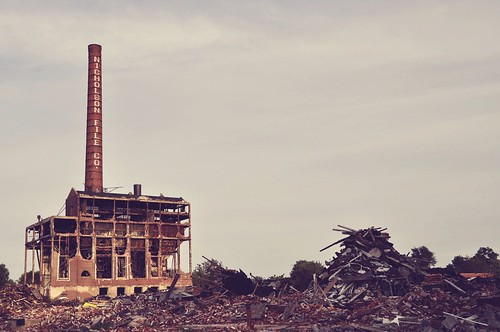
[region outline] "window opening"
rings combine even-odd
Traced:
[[[97,235],[108,236],[112,236],[113,230],[113,223],[101,222],[96,222],[95,225],[95,232]]]
[[[90,221],[81,221],[80,224],[80,234],[83,235],[91,235],[93,231],[92,222]]]
[[[122,278],[126,277],[126,257],[117,257],[117,276],[118,278]]]
[[[55,233],[75,233],[76,229],[76,220],[74,219],[67,219],[55,218],[54,221],[54,229]]]
[[[170,265],[168,262],[169,258],[173,257],[171,256],[163,256],[162,258],[161,265],[162,273],[162,277],[173,277],[174,275],[173,271],[171,270]]]
[[[116,223],[115,228],[115,235],[118,236],[126,236],[127,234],[127,225],[124,223]]]
[[[132,277],[137,278],[146,278],[146,268],[145,245],[145,239],[131,239],[130,250]]]
[[[159,229],[157,224],[149,224],[148,227],[148,235],[151,237],[158,237],[159,235]]]
[[[132,276],[135,278],[145,278],[146,276],[145,262],[146,264],[145,256],[145,252],[143,251],[133,251],[131,252],[132,266]]]
[[[128,227],[130,227],[130,232],[131,236],[145,236],[145,224],[132,224]]]
[[[151,257],[150,266],[151,277],[158,277],[158,257]]]
[[[125,238],[116,238],[115,241],[115,253],[119,255],[121,255],[125,254],[127,247],[127,239]]]
[[[61,279],[69,279],[69,259],[67,255],[61,255],[60,253],[59,260],[59,272],[58,277]]]
[[[176,236],[178,232],[178,228],[176,224],[162,224],[161,227],[162,231],[162,235],[166,237],[176,237]]]
[[[110,219],[113,217],[114,213],[114,205],[113,200],[100,199],[96,199],[94,205],[95,203],[94,214],[94,218],[103,219]]]
[[[155,239],[151,239],[150,241],[149,239],[149,250],[151,254],[151,255],[156,256],[158,255],[159,249],[159,240]]]
[[[82,257],[83,258],[89,260],[92,258],[92,238],[90,237],[80,237],[80,253]]]
[[[105,256],[98,257],[100,256],[98,256],[96,260],[96,274],[97,278],[110,279],[111,277],[112,266],[111,263],[111,257]]]
[[[161,242],[161,246],[160,250],[162,255],[169,255],[175,253],[177,248],[177,241],[175,240],[162,240]]]

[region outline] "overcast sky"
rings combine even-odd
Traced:
[[[339,224],[353,228],[386,227],[397,250],[407,254],[412,247],[424,245],[437,254],[438,265],[447,265],[455,255],[473,255],[480,246],[489,246],[499,253],[500,187],[500,1],[72,1],[0,1],[0,91],[1,207],[0,258],[16,280],[23,270],[25,226],[36,222],[36,215],[48,216],[58,214],[71,187],[83,190],[84,172],[87,65],[87,44],[102,44],[103,94],[104,187],[123,186],[118,192],[130,192],[134,183],[142,183],[144,195],[181,196],[192,203],[193,265],[203,262],[202,255],[220,260],[227,266],[265,277],[275,274],[288,274],[297,259],[324,261],[334,256],[337,246],[319,254],[319,250],[343,236],[331,230]]]

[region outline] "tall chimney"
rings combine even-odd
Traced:
[[[103,192],[102,151],[102,79],[101,68],[102,64],[101,59],[101,46],[96,44],[90,44],[88,47],[88,83],[87,106],[87,120],[86,143],[85,189],[85,191],[96,192]]]

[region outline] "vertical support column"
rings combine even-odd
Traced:
[[[187,228],[189,233],[188,237],[189,253],[189,272],[191,275],[192,271],[192,246],[191,239],[192,241],[191,224],[191,205],[188,205],[188,219],[189,227]]]
[[[58,259],[59,259],[57,255],[55,255],[55,249],[54,251],[55,245],[54,240],[55,236],[54,233],[55,235],[51,225],[51,229],[50,234],[51,232],[50,240],[51,244],[50,245],[51,254],[50,255],[50,279],[49,283],[52,283],[53,280],[57,280],[58,276]],[[47,286],[47,290],[51,287]],[[56,262],[53,261],[57,258]]]
[[[31,271],[32,272],[31,277],[31,282],[32,286],[34,284],[35,276],[34,265],[35,267],[35,250],[33,247],[32,254],[32,259],[31,257],[32,262],[32,266]]]
[[[44,266],[44,254],[43,256],[44,250],[44,245],[43,240],[40,240],[40,246],[39,263],[39,287],[43,287],[45,286],[43,283],[43,277],[45,273]]]
[[[177,271],[180,271],[181,269],[181,250],[180,248],[181,242],[178,238],[176,241],[177,251]]]
[[[27,263],[28,255],[27,251],[28,251],[27,245],[28,241],[28,229],[26,229],[25,232],[25,253],[24,270],[24,274],[23,283],[26,284],[27,282]]]
[[[101,46],[96,44],[92,44],[88,46],[88,82],[87,105],[87,122],[86,145],[85,189],[85,191],[96,192],[103,192],[102,159],[102,77]]]
[[[176,264],[177,266],[177,270],[176,268],[177,273],[181,270],[182,266],[181,268],[181,241],[179,240],[180,232],[180,217],[181,205],[177,205],[176,210],[177,208],[177,213],[176,230],[177,228],[176,238],[177,260],[176,258],[177,262]]]

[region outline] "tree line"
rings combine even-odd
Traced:
[[[496,276],[500,276],[500,265],[499,254],[495,252],[489,247],[480,247],[473,256],[455,256],[451,262],[445,267],[452,269],[458,273],[488,273]],[[303,290],[308,287],[312,274],[319,274],[323,271],[324,267],[321,263],[315,261],[297,260],[289,274],[290,281],[293,287],[299,290]],[[215,260],[209,262],[204,262],[197,265],[193,271],[193,284],[196,286],[203,286],[212,280],[211,273],[213,264],[217,264],[223,268],[222,262]],[[436,265],[436,261],[435,254],[425,246],[411,248],[409,255],[415,259],[421,269],[427,269]],[[15,283],[10,278],[10,274],[5,264],[0,264],[0,288],[8,283]],[[29,284],[32,281],[31,271],[27,273],[27,280]],[[278,279],[285,278],[285,274],[271,277],[270,279]],[[18,284],[24,282],[24,274],[17,279]],[[35,283],[39,281],[38,272],[35,272]]]
[[[497,254],[490,247],[480,247],[473,257],[456,255],[452,261],[446,268],[452,269],[457,273],[488,273],[496,276],[500,276],[500,261]],[[309,286],[313,274],[320,275],[325,267],[320,263],[316,261],[299,260],[294,265],[289,274],[290,284],[298,290],[303,291]],[[209,285],[213,279],[211,275],[214,270],[214,263],[217,267],[224,268],[221,261],[211,260],[197,265],[193,272],[193,285],[203,287]],[[409,254],[417,263],[420,269],[426,270],[436,265],[437,261],[434,253],[425,246],[421,246],[412,248]],[[286,278],[284,274],[277,276],[273,276],[268,279],[282,279]],[[257,277],[253,278],[258,280],[263,278]]]

